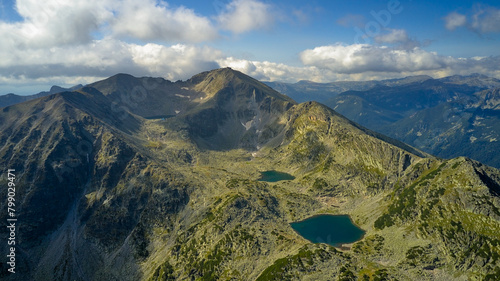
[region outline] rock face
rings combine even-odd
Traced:
[[[6,274],[8,266],[2,259],[2,280],[377,280],[496,279],[500,273],[500,171],[463,157],[444,161],[353,123],[326,106],[313,102],[298,104],[255,80],[231,69],[219,69],[197,75],[186,81],[173,82],[154,78],[137,78],[122,74],[87,86],[77,91],[60,93],[0,109],[0,166],[16,170],[16,209],[18,219],[16,276]],[[340,250],[325,244],[314,244],[301,238],[288,223],[321,213],[348,214],[367,233],[362,240]],[[267,170],[283,171],[293,175],[296,179],[271,183],[259,181],[260,172]],[[0,178],[0,185],[8,186],[5,172]],[[0,240],[7,241],[7,233],[1,232]],[[7,221],[6,212],[0,212],[0,219]],[[6,189],[1,189],[0,196],[7,198]],[[0,208],[7,209],[3,199]]]
[[[487,89],[485,84],[474,80],[463,84],[456,84],[446,80],[428,80],[424,82],[404,86],[385,88],[375,88],[362,92],[345,92],[326,103],[347,117],[367,127],[407,143],[429,153],[445,158],[467,156],[493,166],[500,167],[500,157],[494,152],[500,149],[498,128],[499,121],[498,92],[500,88]]]
[[[215,149],[224,149],[243,148],[249,150],[257,150],[271,140],[281,128],[276,122],[286,110],[296,104],[293,100],[242,74],[228,69],[221,69],[213,72],[199,74],[191,79],[191,83],[196,83],[200,79],[204,79],[199,83],[195,84],[193,88],[200,90],[207,96],[201,105],[188,112],[185,116],[191,137],[196,140],[199,146]]]

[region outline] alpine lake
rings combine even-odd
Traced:
[[[365,232],[354,224],[348,215],[340,215],[320,214],[298,222],[294,222],[289,225],[300,235],[306,239],[314,243],[325,243],[336,247],[340,247],[344,244],[349,244],[358,241],[363,238]],[[272,170],[262,172],[259,181],[272,182],[276,182],[286,180],[293,180],[295,177],[287,173]]]
[[[299,234],[306,239],[314,243],[325,243],[336,247],[340,247],[344,244],[349,244],[357,241],[364,237],[365,232],[354,224],[348,215],[331,215],[325,214],[323,215],[317,215],[301,221],[290,223],[291,227]]]
[[[287,173],[275,171],[276,170],[269,170],[271,171],[267,171],[261,172],[261,176],[259,179],[259,181],[271,182],[276,182],[286,180],[291,180],[295,179],[295,177]]]

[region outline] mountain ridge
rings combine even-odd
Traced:
[[[357,84],[353,82],[347,82],[350,88],[332,88],[331,83],[319,83],[299,85],[274,83],[277,90],[294,97],[300,97],[301,101],[314,100],[322,102],[352,120],[372,130],[377,131],[431,154],[444,158],[465,156],[496,167],[500,167],[500,158],[496,152],[499,148],[497,132],[498,116],[496,106],[498,102],[494,94],[496,89],[500,89],[500,80],[478,74],[464,76],[457,75],[436,79],[424,76],[407,77],[402,79],[361,82]],[[481,102],[488,104],[489,109],[483,109]]]
[[[327,102],[328,105],[357,122],[369,128],[400,140],[427,152],[445,158],[465,156],[481,161],[496,167],[500,165],[500,159],[487,151],[493,151],[498,150],[497,136],[498,112],[498,88],[477,91],[474,87],[464,87],[457,85],[452,87],[426,87],[382,89],[378,88],[364,92],[346,92]]]
[[[17,95],[13,93],[11,93],[4,95],[0,95],[0,108],[15,104],[33,99],[34,99],[45,96],[66,91],[71,91],[76,90],[84,86],[80,84],[79,84],[69,88],[64,88],[56,85],[52,86],[50,90],[37,93],[38,94],[23,96]]]
[[[263,82],[284,94],[288,95],[295,100],[301,102],[313,100],[324,103],[329,99],[333,98],[340,93],[352,90],[355,91],[366,91],[377,86],[386,86],[390,87],[403,86],[407,84],[419,83],[431,80],[439,81],[446,84],[468,85],[469,86],[483,89],[500,87],[500,80],[498,79],[478,74],[465,75],[457,75],[435,79],[430,76],[425,75],[407,76],[409,77],[380,80],[358,81],[342,81],[322,83],[314,82],[303,80],[296,83],[272,82]]]

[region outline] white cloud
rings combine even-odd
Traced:
[[[445,27],[449,30],[454,30],[459,27],[465,26],[467,23],[467,19],[465,15],[457,13],[458,12],[453,12],[444,17],[445,23]]]
[[[178,44],[168,47],[161,45],[149,43],[145,45],[130,45],[130,50],[133,62],[144,69],[152,75],[159,75],[168,79],[172,80],[189,78],[203,70],[208,70],[220,67],[215,61],[223,56],[220,51],[207,47],[198,47],[190,45]]]
[[[115,33],[120,36],[138,38],[144,40],[159,40],[169,42],[181,41],[182,42],[201,42],[215,39],[218,35],[217,31],[208,18],[196,15],[193,10],[181,7],[174,10],[169,8],[166,4],[158,4],[153,0],[141,1],[129,0],[125,0],[117,11],[117,17],[112,22],[112,28]]]
[[[253,77],[258,80],[269,81],[296,82],[300,80],[306,80],[326,82],[325,78],[332,79],[336,78],[335,74],[330,72],[326,73],[322,70],[316,67],[302,67],[291,66],[284,64],[265,61],[253,61],[229,57],[217,60],[220,67],[230,67]]]
[[[316,66],[323,69],[328,69],[338,73],[345,73],[349,74],[373,71],[384,72],[399,72],[408,71],[431,70],[439,69],[445,67],[451,58],[440,56],[433,52],[428,52],[416,47],[410,50],[404,50],[391,48],[383,46],[376,46],[364,44],[345,45],[339,44],[335,45],[323,46],[303,51],[300,55],[301,60],[305,65]]]
[[[375,37],[375,41],[378,43],[387,43],[391,44],[398,43],[404,43],[409,41],[410,40],[406,31],[402,29],[388,29],[389,33],[383,34]]]
[[[45,1],[31,0],[17,0],[16,9],[24,21],[13,23],[0,22],[0,37],[3,43],[0,48],[23,48],[28,49],[47,48],[64,45],[77,45],[90,43],[98,36],[126,37],[130,39],[151,40],[167,42],[176,42],[191,43],[212,40],[218,36],[217,30],[208,18],[196,15],[193,10],[182,7],[171,9],[167,6],[153,0],[142,1],[138,0],[99,0],[77,1],[49,0]]]
[[[334,77],[342,79],[354,80],[379,79],[417,75],[429,75],[435,77],[441,77],[458,74],[461,75],[468,75],[472,73],[478,73],[487,75],[493,77],[500,78],[500,56],[490,57],[457,58],[448,56],[443,56],[433,52],[426,51],[417,47],[408,50],[391,48],[384,46],[378,46],[363,44],[346,45],[340,44],[323,46],[303,51],[300,55],[302,62],[307,66],[311,66],[325,71]]]
[[[127,48],[125,43],[115,40],[107,38],[102,40],[97,40],[90,43],[68,47],[69,46],[57,46],[46,48],[32,49],[28,51],[12,49],[9,54],[0,53],[0,76],[35,78],[47,76],[56,76],[67,75],[65,76],[97,75],[108,74],[113,70],[117,70],[121,68],[130,69],[130,67],[125,67],[132,61],[127,56]]]
[[[50,83],[65,85],[77,81],[86,82],[124,72],[136,75],[152,75],[175,79],[183,79],[208,68],[218,67],[214,59],[220,57],[220,52],[206,47],[198,47],[190,44],[218,37],[217,31],[210,19],[197,15],[191,10],[182,7],[171,8],[153,0],[144,1],[136,0],[91,0],[79,1],[49,0],[45,1],[31,0],[17,0],[16,8],[22,20],[17,22],[5,22],[0,20],[0,79],[2,85],[0,94],[4,94],[4,89],[14,85]],[[175,45],[137,44],[141,40],[149,40],[157,42],[185,42]],[[123,36],[131,40],[124,41]],[[156,49],[156,53],[147,53]]]
[[[487,33],[500,33],[500,9],[488,6],[476,5],[472,12],[470,14],[470,20],[468,20],[466,15],[460,14],[456,12],[453,12],[449,14],[444,18],[445,22],[445,27],[449,30],[454,30],[459,27],[466,26],[472,30],[476,32],[484,34]]]
[[[346,27],[363,27],[366,20],[364,16],[357,14],[348,14],[338,19],[337,22],[340,25]]]
[[[8,44],[13,44],[17,47],[26,48],[39,48],[48,47],[56,45],[72,45],[90,42],[92,39],[91,33],[97,30],[100,25],[112,15],[108,2],[95,0],[70,2],[58,0],[37,1],[35,0],[18,0],[16,3],[16,9],[24,21],[15,23],[8,23],[0,22],[0,37],[6,40]]]
[[[479,7],[472,17],[472,21],[471,25],[473,29],[478,31],[481,33],[496,33],[500,32],[500,10],[492,7]]]
[[[192,45],[178,44],[170,46],[149,43],[144,45],[127,43],[111,38],[104,38],[85,45],[66,47],[55,47],[48,49],[39,49],[28,52],[15,51],[8,54],[0,53],[0,76],[9,79],[15,84],[17,80],[32,81],[41,81],[49,77],[66,77],[66,80],[74,80],[73,77],[97,77],[104,78],[122,72],[140,76],[148,75],[165,77],[172,80],[188,78],[202,70],[217,68],[218,64],[214,61],[222,56],[220,51],[207,47],[199,47]],[[13,56],[16,59],[8,59]]]
[[[428,75],[438,78],[457,74],[460,75],[469,75],[472,73],[481,73],[493,77],[500,78],[500,57],[487,57],[461,58],[441,57],[435,54],[431,55],[438,57],[442,62],[441,67],[432,69],[420,68],[409,68],[397,72],[387,71],[382,71],[378,68],[367,68],[359,72],[350,72],[340,71],[336,68],[326,67],[319,65],[297,66],[291,66],[283,64],[265,61],[255,61],[233,58],[234,57],[223,58],[216,60],[221,67],[231,67],[255,78],[264,81],[277,81],[293,83],[302,80],[308,80],[316,82],[354,81],[378,80],[419,75]],[[411,55],[406,61],[412,61]],[[399,55],[403,56],[404,51]]]
[[[255,0],[234,0],[226,6],[224,11],[218,16],[218,21],[222,29],[230,31],[237,34],[247,32],[252,30],[269,28],[274,22],[274,17],[271,10],[271,6],[265,3]]]

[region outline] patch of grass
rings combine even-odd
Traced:
[[[150,141],[146,144],[146,148],[148,148],[158,150],[163,148],[163,144],[161,142],[157,141]]]
[[[219,240],[208,253],[198,253],[199,247],[202,243],[197,243],[195,238],[181,248],[181,255],[186,258],[187,263],[191,266],[185,270],[191,274],[200,277],[195,280],[218,280],[221,276],[224,263],[235,255],[237,255],[236,247],[247,247],[243,245],[253,242],[257,239],[250,231],[240,226],[235,229],[225,234],[224,237]]]
[[[435,176],[439,174],[444,166],[446,165],[446,161],[439,166],[439,167],[425,175],[421,180],[422,181],[427,180],[431,180],[435,178]]]
[[[174,269],[171,264],[167,261],[166,261],[156,269],[152,277],[147,280],[150,281],[161,281],[176,280],[174,273]]]
[[[411,217],[414,213],[414,209],[416,205],[416,197],[415,184],[403,189],[403,190],[399,196],[389,205],[387,212],[380,217],[375,221],[374,226],[377,229],[381,229],[394,225],[394,218],[398,217],[403,220]]]
[[[392,196],[393,201],[389,206],[386,212],[375,221],[374,226],[377,229],[382,229],[394,225],[397,219],[404,221],[413,218],[417,215],[417,211],[415,209],[417,206],[417,188],[421,188],[430,185],[430,181],[435,178],[446,164],[446,161],[438,167],[416,181],[406,188],[402,188],[397,184]],[[431,188],[427,195],[427,204],[423,207],[420,208],[420,214],[422,219],[428,218],[431,214],[431,210],[439,201],[439,197],[445,194],[446,189],[442,187],[438,188]]]
[[[414,246],[407,251],[406,256],[407,259],[412,260],[422,258],[420,257],[424,254],[424,250],[423,247],[419,246]]]
[[[377,234],[376,234],[364,238],[363,240],[355,243],[352,248],[353,252],[360,254],[370,255],[371,254],[376,254],[380,252],[382,250],[384,243],[385,238]]]
[[[352,271],[347,268],[349,267],[343,266],[342,266],[339,271],[340,274],[339,275],[338,280],[341,281],[355,281],[356,279],[356,277]]]
[[[380,230],[386,227],[390,227],[390,226],[394,225],[394,222],[389,214],[384,214],[378,218],[374,223],[374,226],[375,228]]]
[[[328,248],[331,250],[327,250],[320,248],[315,250],[309,249],[307,245],[306,247],[301,248],[297,254],[276,260],[272,265],[265,269],[257,279],[257,281],[280,280],[290,280],[294,275],[294,271],[304,272],[311,271],[316,262],[325,262],[332,258],[337,251],[332,247]],[[346,277],[350,274],[346,272]]]
[[[375,274],[371,277],[373,277],[373,281],[384,281],[389,280],[389,274],[388,274],[386,269],[380,269],[375,272]]]
[[[495,281],[500,280],[500,267],[495,267],[495,268],[492,273],[487,274],[484,278],[483,280],[486,281]]]
[[[452,164],[454,165],[450,168],[455,169],[462,163],[458,162],[454,164]]]
[[[314,182],[312,187],[316,190],[322,190],[327,187],[328,187],[328,183],[322,178],[317,178]]]

